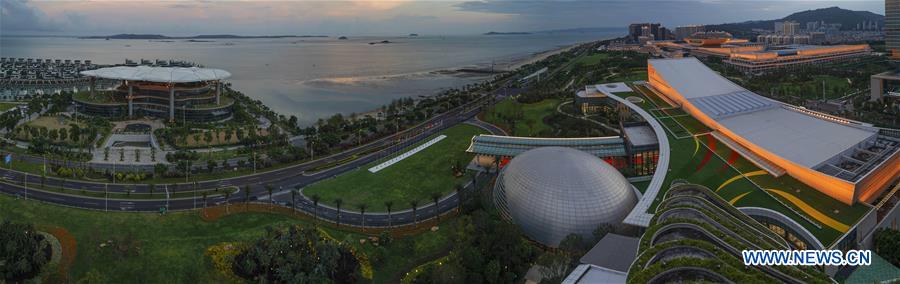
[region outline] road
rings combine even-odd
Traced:
[[[473,118],[481,109],[478,102],[473,102],[429,119],[425,122],[394,135],[377,140],[359,147],[316,160],[279,169],[227,179],[197,182],[200,189],[236,186],[242,191],[249,186],[251,200],[269,199],[264,183],[274,187],[274,203],[290,206],[290,189],[301,188],[314,183],[358,168],[420,142],[430,136],[455,125],[468,121],[472,124],[479,125]],[[0,184],[0,192],[15,196],[66,206],[97,210],[155,212],[163,208],[170,210],[189,210],[204,207],[202,196],[165,200],[126,200],[95,198],[72,194],[73,191],[120,192],[149,192],[148,185],[134,185],[99,183],[76,180],[62,180],[48,177],[45,182],[47,186],[57,188],[61,185],[68,189],[64,192],[27,189],[19,184],[27,177],[27,184],[39,184],[42,177],[2,168],[0,172],[0,177],[8,181]],[[423,203],[414,216],[410,209],[391,214],[390,222],[386,213],[367,213],[364,217],[366,226],[382,226],[408,224],[454,209],[458,198],[454,192],[440,200],[435,211],[433,203]],[[317,211],[320,218],[337,221],[338,211],[320,204],[316,211],[311,201],[298,194],[297,209],[312,214]],[[341,209],[340,223],[359,226],[363,224],[363,215]],[[173,185],[157,185],[156,192],[189,192],[193,187],[191,183],[179,183]],[[369,153],[352,161],[313,174],[307,171],[362,153]],[[231,194],[228,203],[238,203],[246,200],[244,191]],[[224,196],[214,196],[205,200],[208,205],[221,204],[226,201]],[[495,135],[498,128],[485,128]],[[469,191],[474,186],[470,183],[465,190]],[[491,177],[483,176],[478,178],[485,181]],[[500,89],[494,96],[504,91]]]

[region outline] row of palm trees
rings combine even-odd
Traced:
[[[433,192],[430,196],[434,206],[432,210],[435,215],[435,219],[439,222],[438,204],[442,195],[437,192]],[[388,217],[388,228],[393,227],[392,220],[392,210],[395,204],[394,201],[388,200],[383,202],[383,204],[387,211]],[[337,226],[341,226],[341,209],[344,204],[344,199],[337,198],[333,201],[337,210],[336,221]],[[318,194],[314,194],[309,197],[313,204],[314,210],[314,220],[318,223],[318,209],[321,198]],[[413,214],[414,224],[418,224],[418,216],[417,212],[419,204],[419,200],[409,200],[407,204],[411,207]],[[356,207],[362,217],[362,226],[365,227],[365,214],[370,205],[365,203],[357,203]],[[458,184],[455,189],[459,201],[457,203],[457,212],[459,212],[462,203],[464,187]],[[290,191],[292,204],[292,209],[296,210],[296,198],[300,190],[299,187]],[[274,202],[273,195],[274,187],[269,184],[264,185],[269,197],[270,202]],[[244,189],[244,202],[247,203],[250,201],[251,190],[248,184]],[[226,208],[228,205],[231,192],[225,191]],[[206,196],[205,192],[203,197],[205,205]]]

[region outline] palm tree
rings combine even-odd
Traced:
[[[389,227],[390,229],[392,226],[391,214],[393,203],[394,202],[389,200],[384,202],[384,206],[386,207],[388,215]]]
[[[343,202],[344,201],[340,198],[336,198],[334,202],[335,202],[337,210],[336,221],[337,219],[337,225],[339,228],[340,223],[341,211],[340,209]]]
[[[274,199],[273,198],[272,193],[274,189],[271,185],[272,184],[267,184],[264,186],[268,193],[268,195],[270,202],[270,210],[271,208],[271,204],[274,203]]]
[[[228,190],[226,190],[225,194],[224,192],[225,197],[226,207],[226,212],[227,214],[229,210],[229,206],[230,204],[229,199],[231,195],[231,192]]]
[[[414,218],[414,226],[417,222],[417,212],[418,200],[413,200],[408,202],[411,207],[413,212]]]
[[[464,199],[462,193],[463,195],[464,188],[462,185],[458,184],[455,187],[455,189],[457,197],[458,202],[457,207],[457,213],[460,213],[462,202],[463,204]]]
[[[296,205],[296,196],[297,192],[299,189],[299,187],[295,188],[296,189],[291,190],[291,201],[292,209],[295,210],[296,208],[295,203]]]
[[[431,194],[431,197],[434,203],[434,212],[436,220],[437,221],[439,220],[438,209],[438,202],[441,197],[441,194],[436,192],[435,192]]]
[[[365,227],[365,212],[368,206],[368,205],[364,203],[361,203],[357,205],[357,207],[360,211],[361,216],[362,220],[362,226]]]
[[[152,195],[155,189],[156,185],[154,183],[150,183],[149,185],[148,183],[148,191],[152,199]]]
[[[314,220],[316,223],[317,225],[317,220],[318,204],[320,200],[320,196],[317,194],[313,194],[311,197],[314,207]]]
[[[204,191],[202,194],[203,206],[203,208],[205,208],[207,204],[208,191]]]
[[[249,202],[251,193],[251,189],[249,185],[245,185],[244,190],[245,200],[244,198],[245,208],[246,210],[247,205]]]

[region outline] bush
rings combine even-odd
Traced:
[[[323,238],[316,229],[306,226],[292,226],[285,230],[281,230],[269,228],[265,236],[257,240],[234,258],[233,270],[237,275],[257,282],[276,283],[322,283],[326,282],[341,283],[355,283],[360,277],[360,264],[354,255],[349,245]]]
[[[875,252],[896,266],[900,266],[900,231],[887,228],[880,228],[876,230],[874,237],[874,242]]]
[[[0,278],[13,283],[32,278],[40,273],[44,265],[49,262],[52,249],[48,243],[41,234],[38,234],[33,225],[27,224],[13,223],[9,221],[4,221],[0,226],[0,261]]]

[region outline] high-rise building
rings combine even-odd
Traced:
[[[884,27],[886,46],[893,63],[897,64],[900,57],[900,0],[885,0],[885,23]]]
[[[637,23],[629,25],[629,37],[632,42],[638,42],[640,36],[646,36],[654,40],[660,40],[665,38],[659,37],[661,36],[660,29],[661,25],[658,23]]]
[[[675,40],[682,40],[685,38],[689,37],[695,33],[700,32],[704,32],[705,30],[705,26],[703,25],[690,25],[688,26],[680,26],[675,28]]]
[[[783,23],[783,28],[782,33],[785,35],[794,35],[799,33],[800,31],[800,26],[798,22],[790,21],[786,21],[784,22]]]

